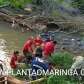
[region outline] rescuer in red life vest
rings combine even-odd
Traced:
[[[29,62],[32,57],[33,49],[33,37],[30,37],[24,45],[23,49],[23,53],[26,58],[26,61]]]
[[[41,46],[41,45],[43,42],[40,36],[38,35],[34,40],[34,45],[35,47],[40,46]]]
[[[33,51],[32,44],[33,46],[33,37],[30,37],[24,45],[23,48],[23,53],[26,57],[27,53],[32,53]]]
[[[16,69],[17,67],[17,61],[18,63],[17,57],[19,56],[19,52],[18,51],[14,51],[13,56],[11,58],[10,64],[11,68]]]
[[[43,50],[44,56],[46,59],[49,55],[50,57],[53,52],[54,54],[55,47],[57,43],[56,41],[48,41],[50,42],[46,42],[44,45]]]

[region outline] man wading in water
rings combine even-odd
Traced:
[[[23,53],[26,59],[26,63],[29,63],[31,58],[32,58],[33,48],[33,37],[30,37],[24,45],[23,48]]]

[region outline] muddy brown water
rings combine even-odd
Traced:
[[[0,21],[0,39],[4,39],[5,40],[7,44],[6,44],[7,46],[7,50],[11,52],[13,52],[15,50],[20,50],[20,52],[22,48],[24,43],[28,38],[31,34],[32,35],[34,34],[31,32],[23,33],[20,31],[19,31],[12,29],[10,24],[5,22]]]

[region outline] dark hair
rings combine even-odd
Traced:
[[[54,44],[57,44],[57,41],[53,41]]]
[[[41,59],[42,55],[42,51],[43,51],[41,47],[38,47],[36,50],[35,58],[36,57],[40,57]]]
[[[63,47],[61,48],[64,50],[67,48]]]
[[[19,51],[14,51],[14,54],[19,54]]]
[[[47,42],[51,41],[50,40],[50,38],[48,38],[44,41]]]

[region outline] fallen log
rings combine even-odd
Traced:
[[[14,28],[17,23],[21,28],[22,26],[21,31],[23,28],[24,32],[25,30],[29,30],[35,32],[36,34],[37,30],[39,31],[48,30],[53,31],[51,30],[56,30],[60,29],[60,31],[64,31],[68,32],[66,31],[70,32],[68,31],[69,29],[71,33],[72,31],[73,33],[73,30],[79,31],[79,28],[81,31],[81,27],[79,26],[83,25],[84,27],[84,23],[78,22],[80,21],[76,21],[66,20],[67,21],[63,20],[59,20],[61,21],[57,20],[56,21],[52,18],[51,18],[43,16],[39,15],[41,16],[38,15],[34,16],[36,15],[31,16],[31,17],[20,14],[21,15],[17,14],[13,14],[9,13],[11,14],[5,13],[0,11],[0,18],[1,18],[6,21],[11,23],[11,26],[13,24],[12,28],[13,26]],[[55,26],[54,28],[53,26],[52,24],[51,26],[52,22],[53,24],[58,26],[58,28]],[[44,25],[47,26],[47,25],[51,25],[49,29],[49,27],[44,27]],[[41,24],[41,26],[40,27],[37,25]]]
[[[40,83],[45,80],[46,80],[46,78],[42,78],[32,81],[28,82],[16,79],[16,78],[9,76],[11,77],[7,77],[7,80],[8,84],[36,84]]]
[[[5,21],[12,23],[14,22],[14,24],[17,24],[22,27],[28,29],[32,31],[35,31],[31,28],[33,27],[31,27],[27,24],[25,22],[21,21],[23,19],[19,18],[21,19],[16,19],[16,16],[12,16],[2,13],[0,13],[0,18],[1,18]],[[18,16],[17,15],[17,17],[18,17]]]
[[[26,82],[24,81],[19,80],[13,77],[8,77],[7,82],[8,80],[8,84],[26,84]]]
[[[31,81],[26,84],[38,84],[47,79],[45,78],[41,78],[33,81]]]

